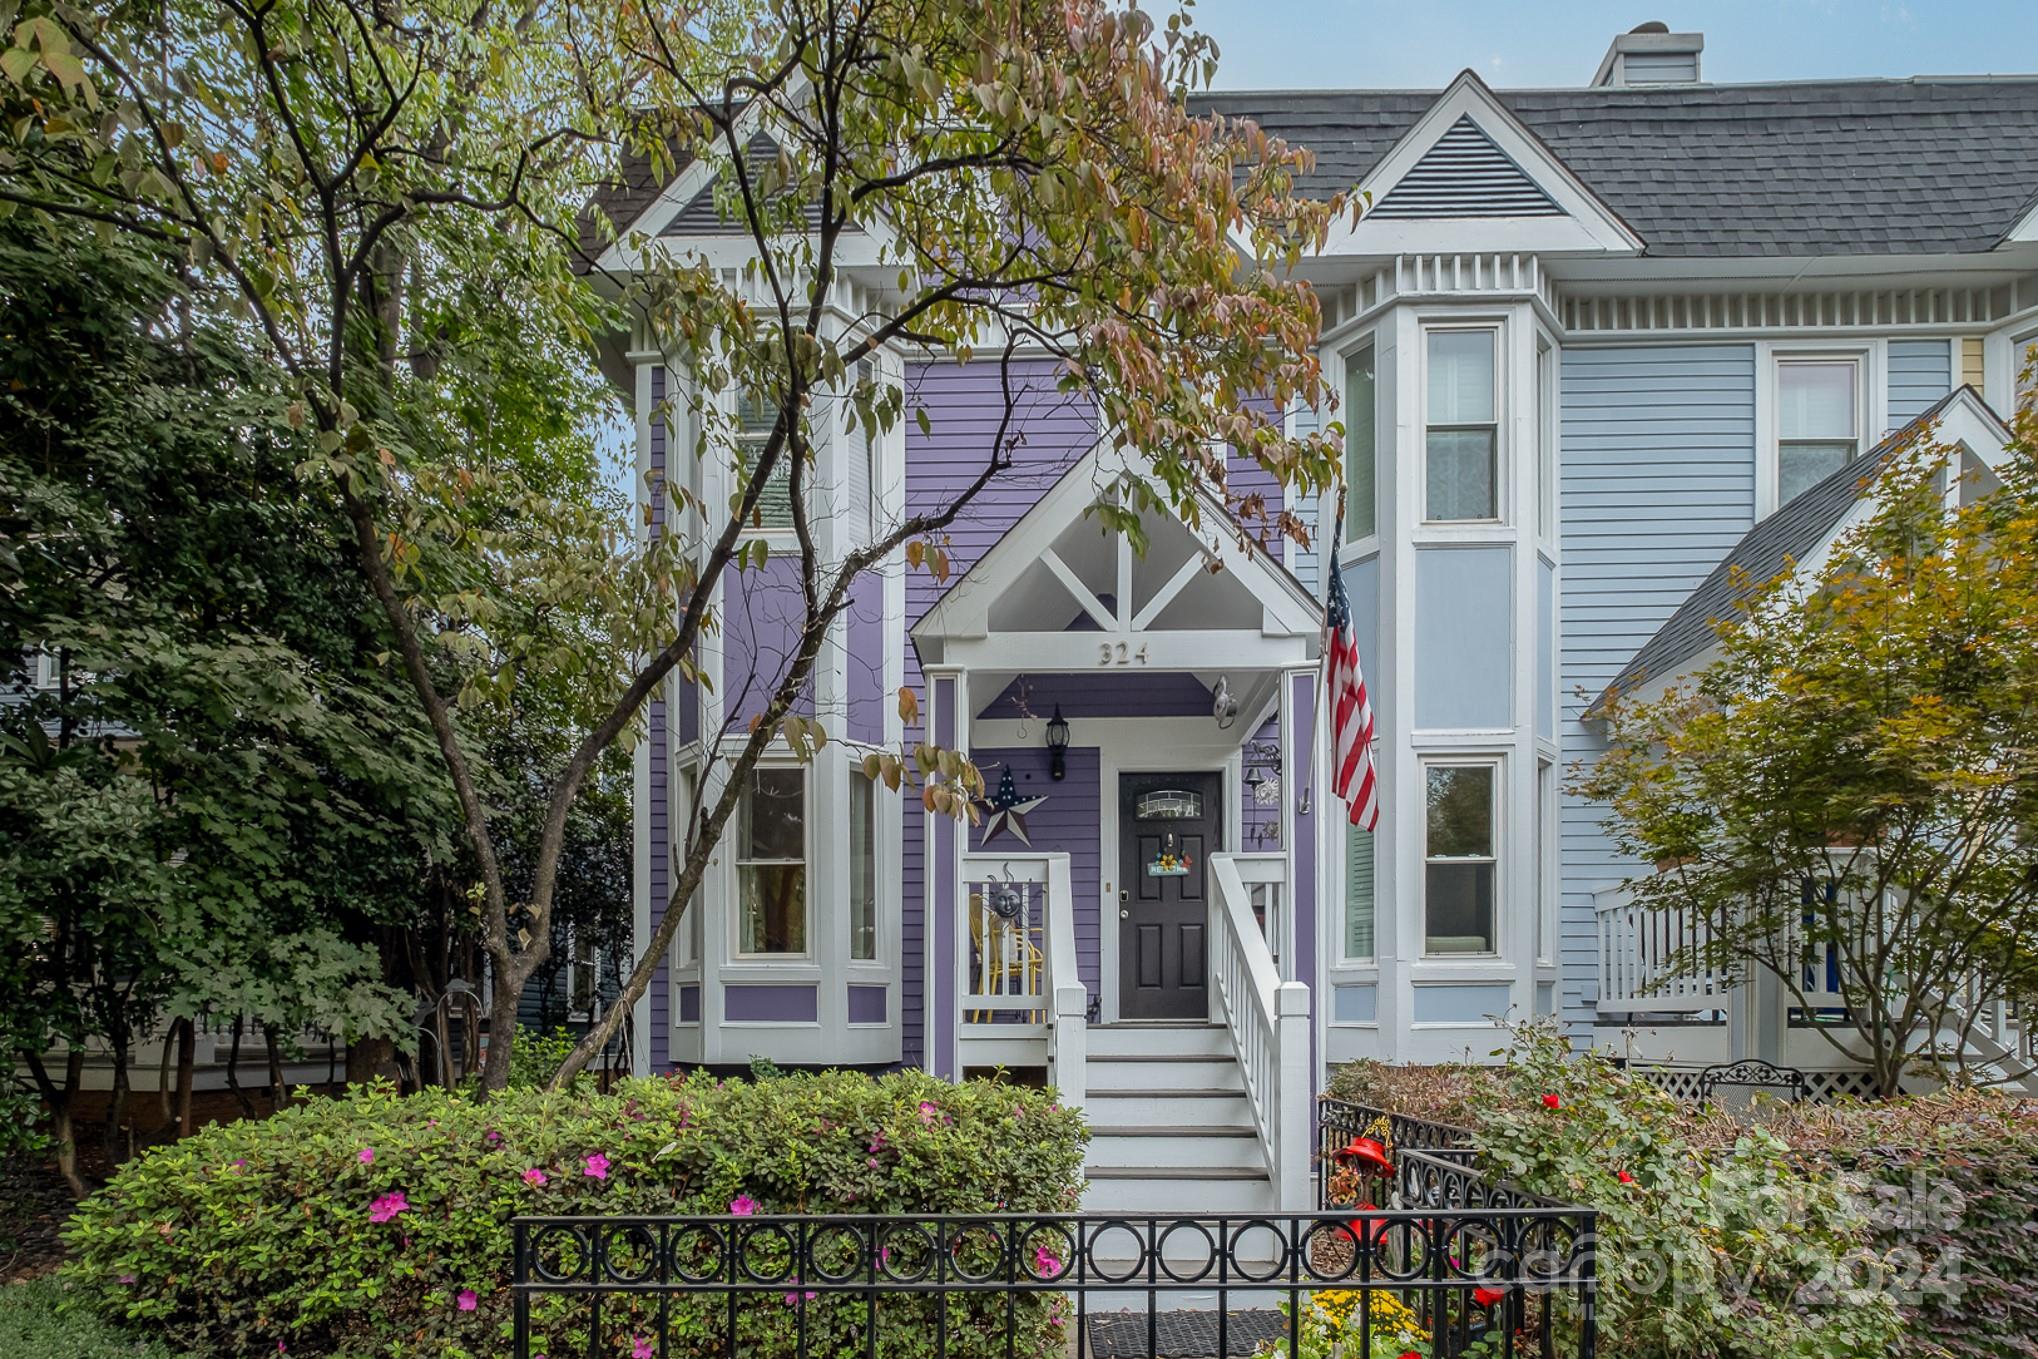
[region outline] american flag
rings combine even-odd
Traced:
[[[1376,830],[1379,816],[1378,780],[1373,756],[1374,718],[1363,676],[1350,605],[1334,552],[1331,557],[1325,633],[1325,676],[1333,729],[1333,792],[1348,803],[1350,823],[1369,831]],[[1341,533],[1332,542],[1341,541]]]

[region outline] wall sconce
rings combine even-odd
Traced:
[[[1063,717],[1057,704],[1054,714],[1045,727],[1045,744],[1050,754],[1050,779],[1061,782],[1065,777],[1065,753],[1069,743],[1070,733],[1069,725]]]

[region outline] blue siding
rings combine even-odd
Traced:
[[[1415,658],[1414,691],[1416,728],[1422,730],[1469,728],[1501,729],[1513,726],[1511,683],[1515,667],[1510,663],[1512,630],[1509,546],[1425,547],[1416,549]]]
[[[1751,345],[1686,345],[1566,349],[1561,368],[1561,447],[1560,730],[1564,763],[1593,760],[1604,747],[1600,732],[1578,721],[1580,713],[1753,523],[1755,358]],[[1633,867],[1616,854],[1602,826],[1603,810],[1566,794],[1561,815],[1563,1012],[1576,1037],[1590,1033],[1597,969],[1593,892],[1628,877]]]
[[[1888,395],[1887,426],[1893,430],[1899,428],[1927,409],[1951,390],[1953,383],[1953,341],[1933,339],[1892,341],[1888,347]]]
[[[1322,598],[1323,582],[1319,574],[1321,561],[1317,519],[1318,506],[1315,496],[1296,502],[1294,512],[1307,528],[1311,536],[1311,547],[1294,551],[1291,563],[1293,573],[1315,597]],[[1298,436],[1315,433],[1322,427],[1321,414],[1313,408],[1298,408],[1292,423],[1293,433]]]

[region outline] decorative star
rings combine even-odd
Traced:
[[[1030,848],[1031,844],[1026,816],[1046,800],[1044,796],[1021,800],[1009,766],[1003,771],[995,795],[981,804],[987,812],[982,841],[986,846],[1002,832],[1008,832],[1021,843]]]

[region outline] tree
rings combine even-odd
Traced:
[[[1183,94],[1212,73],[1216,49],[1178,14],[1164,26],[1100,0],[764,0],[701,9],[565,0],[511,11],[425,0],[396,12],[357,0],[185,0],[90,15],[32,0],[0,67],[16,85],[11,162],[0,198],[171,241],[229,287],[290,376],[319,453],[304,469],[337,499],[451,783],[476,870],[498,1033],[548,951],[570,809],[604,753],[634,730],[651,695],[692,663],[723,577],[764,560],[740,535],[776,478],[788,487],[804,610],[790,658],[767,677],[762,716],[723,753],[730,777],[689,828],[672,900],[691,897],[756,760],[775,741],[809,753],[828,733],[795,709],[822,642],[859,576],[900,553],[914,568],[946,573],[941,531],[1009,465],[1020,429],[1014,400],[966,488],[833,561],[821,558],[805,509],[817,401],[844,399],[861,425],[884,430],[906,417],[899,391],[856,374],[859,359],[906,347],[995,363],[1027,346],[1061,360],[1064,386],[1092,397],[1111,440],[1148,460],[1155,482],[1099,519],[1137,537],[1139,511],[1160,504],[1210,532],[1244,532],[1239,523],[1201,526],[1198,488],[1226,489],[1226,448],[1244,451],[1303,496],[1336,477],[1335,429],[1290,440],[1262,411],[1330,401],[1311,353],[1319,317],[1313,293],[1285,271],[1345,207],[1292,196],[1305,157],[1246,124],[1189,115]],[[548,495],[517,466],[486,462],[417,412],[434,401],[431,368],[406,359],[478,345],[514,366],[521,336],[577,336],[638,322],[686,383],[698,457],[735,469],[739,492],[721,505],[663,485],[679,532],[644,537]],[[588,173],[625,147],[665,172],[698,160],[715,169],[717,202],[755,252],[735,283],[706,260],[630,246],[639,267],[604,293],[575,281],[575,208]],[[511,897],[503,836],[458,712],[564,676],[582,698],[579,736],[550,779],[526,896]],[[963,817],[982,783],[967,763],[924,742],[873,762],[892,789],[914,784],[930,810]],[[609,1037],[649,981],[683,913],[668,910],[610,1011],[560,1073],[567,1080]],[[771,415],[770,435],[746,452],[733,426],[731,393]],[[486,1085],[507,1080],[508,1043],[491,1045]],[[470,275],[512,279],[516,292],[464,287]],[[1265,515],[1257,497],[1230,496],[1235,518]],[[1261,531],[1304,532],[1285,514]],[[843,288],[856,244],[856,300]],[[776,150],[752,157],[756,131]]]
[[[1950,510],[1945,488],[1961,469],[1960,451],[1921,440],[1899,453],[1872,486],[1874,513],[1839,538],[1825,565],[1804,581],[1792,565],[1770,582],[1739,581],[1745,603],[1719,630],[1719,656],[1689,681],[1652,700],[1618,696],[1607,708],[1611,747],[1578,785],[1610,806],[1609,824],[1622,851],[1662,868],[1630,885],[1647,908],[1688,912],[1711,938],[1677,960],[1684,969],[1736,973],[1749,965],[1776,979],[1790,1005],[1813,1013],[1827,970],[1811,963],[1836,954],[1846,1022],[1817,1029],[1840,1050],[1859,1049],[1885,1096],[1917,1065],[1960,1068],[1979,1078],[2028,1075],[2017,1059],[1993,1070],[1970,1059],[1967,1043],[1983,1029],[1987,1001],[2038,996],[2038,602],[2038,424],[2026,410],[1990,493],[1971,480]]]
[[[300,495],[291,472],[307,441],[265,428],[272,372],[191,309],[158,248],[18,214],[0,232],[0,687],[21,700],[0,708],[0,1032],[55,1116],[61,1167],[78,1192],[72,1111],[85,1044],[104,1045],[113,1065],[108,1142],[121,1124],[133,1039],[159,1016],[180,1024],[248,1017],[274,1052],[309,1027],[351,1039],[401,1034],[409,1007],[363,942],[384,926],[404,926],[432,862],[451,859],[442,782],[405,688],[373,663],[381,644],[371,598],[345,563],[344,523]],[[43,1057],[61,1042],[73,1055],[65,1072],[46,1071]],[[38,664],[55,683],[34,684]]]

